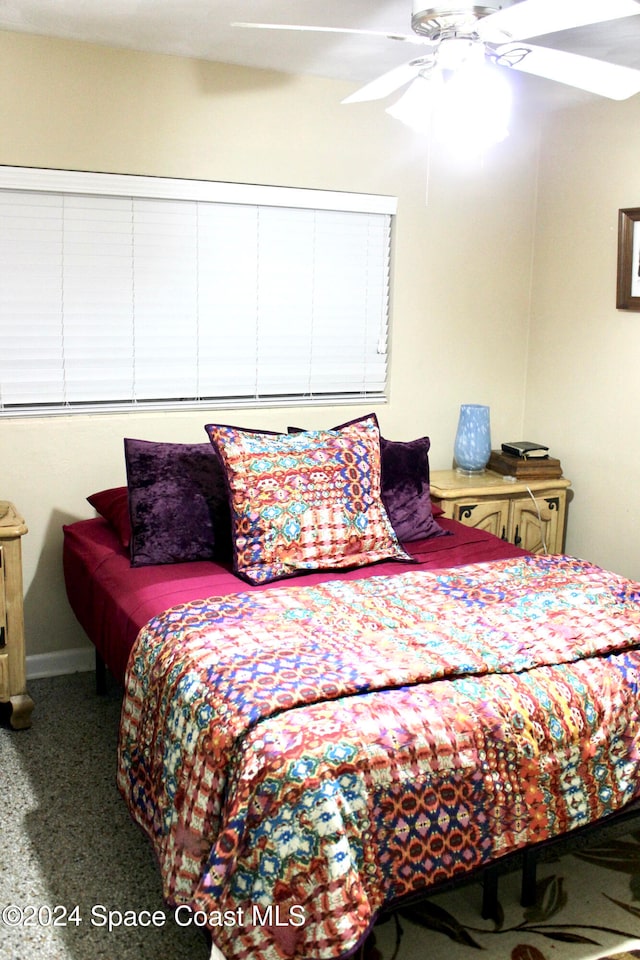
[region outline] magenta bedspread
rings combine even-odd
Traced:
[[[152,620],[139,636],[129,662],[120,736],[118,783],[132,813],[150,837],[159,861],[167,901],[206,912],[214,942],[227,957],[257,960],[337,958],[361,942],[382,905],[524,846],[576,828],[621,808],[640,792],[638,693],[640,686],[640,586],[581,561],[565,557],[527,556],[436,572],[408,570],[402,574],[245,593],[180,605]]]

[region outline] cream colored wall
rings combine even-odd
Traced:
[[[402,440],[430,433],[434,468],[449,467],[460,402],[490,403],[494,437],[520,436],[523,416],[537,153],[537,129],[523,122],[487,162],[455,169],[447,158],[433,155],[428,172],[425,145],[384,113],[381,105],[340,106],[340,99],[353,89],[347,84],[5,33],[0,33],[0,163],[7,164],[277,184],[396,195],[400,199],[395,229],[392,305],[392,353],[389,402],[376,408],[385,436]],[[202,425],[210,419],[281,429],[293,420],[323,427],[342,421],[367,408],[341,408],[157,414],[0,420],[0,497],[15,501],[31,528],[24,546],[28,654],[45,654],[86,644],[67,606],[61,570],[61,523],[91,515],[86,494],[124,481],[123,436],[174,441],[206,441]]]
[[[640,313],[616,309],[617,218],[619,208],[640,206],[640,96],[621,103],[606,102],[555,116],[545,123],[541,156],[525,428],[526,436],[547,442],[562,460],[565,474],[573,480],[574,496],[570,506],[566,550],[640,580],[640,512],[638,508],[638,479],[640,475]]]

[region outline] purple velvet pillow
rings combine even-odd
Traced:
[[[229,558],[231,554],[230,521],[226,487],[222,466],[209,443],[184,444],[147,441],[128,438],[124,440],[131,526],[131,566],[155,565],[191,561]]]
[[[429,483],[430,478],[428,453],[430,448],[430,438],[426,437],[407,442],[391,441],[381,437],[381,476],[382,498],[397,536],[401,542],[411,542],[441,536],[446,534],[433,517]]]

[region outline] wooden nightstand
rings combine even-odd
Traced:
[[[491,471],[475,476],[466,476],[454,470],[432,471],[430,479],[431,496],[444,512],[444,516],[487,531],[534,553],[561,553],[563,549],[567,490],[571,482],[565,478],[530,480],[511,480]]]
[[[26,657],[24,628],[21,537],[28,532],[25,523],[12,504],[6,501],[0,501],[0,702],[9,702],[12,708],[10,723],[15,730],[29,727],[34,704],[26,689]]]

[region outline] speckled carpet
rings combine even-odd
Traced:
[[[13,731],[0,713],[0,957],[7,960],[208,960],[210,951],[203,933],[196,928],[179,926],[162,901],[159,877],[149,844],[130,818],[115,786],[115,763],[120,693],[113,687],[106,697],[96,697],[91,673],[33,681],[29,688],[36,704],[30,731]],[[366,960],[593,960],[602,957],[640,960],[640,832],[623,835],[606,834],[574,855],[548,860],[538,868],[537,904],[526,910],[519,906],[519,876],[514,873],[500,879],[498,913],[493,921],[480,920],[480,890],[477,883],[438,897],[375,928],[375,938],[362,953]],[[119,916],[130,912],[150,925],[115,926]]]
[[[0,728],[0,956],[5,960],[173,960],[207,960],[210,950],[201,930],[177,927],[168,909],[164,926],[107,928],[108,911],[164,910],[159,875],[147,840],[133,823],[115,785],[116,746],[121,694],[115,688],[105,697],[96,697],[93,674],[74,675],[30,682],[29,691],[35,702],[32,727],[25,731],[12,731],[5,722]],[[11,905],[16,909],[4,915],[1,909]]]

